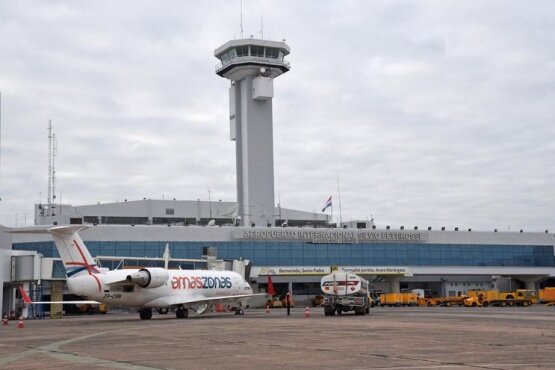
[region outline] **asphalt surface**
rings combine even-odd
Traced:
[[[357,316],[346,314],[339,317],[324,317],[322,308],[311,308],[311,318],[304,318],[304,308],[295,308],[288,318],[284,309],[274,309],[267,315],[264,310],[246,310],[245,316],[236,316],[231,313],[211,313],[179,320],[172,314],[164,315],[154,314],[152,321],[142,321],[134,314],[112,312],[106,315],[66,317],[60,320],[39,320],[25,321],[25,328],[17,329],[17,322],[11,321],[8,326],[0,325],[0,369],[281,369],[314,369],[325,368],[350,369],[503,369],[555,368],[555,307],[534,306],[529,308],[515,307],[464,308],[460,307],[374,308],[369,316]]]

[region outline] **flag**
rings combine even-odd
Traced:
[[[331,195],[327,201],[326,201],[325,205],[322,210],[323,213],[327,208],[332,206],[332,197]]]
[[[270,275],[268,275],[268,286],[267,291],[266,293],[271,296],[274,296],[275,294],[275,292],[272,280]]]

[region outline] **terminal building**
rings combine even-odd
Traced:
[[[522,288],[532,289],[555,285],[555,234],[548,232],[510,232],[436,229],[415,227],[392,229],[388,226],[378,228],[372,222],[358,221],[337,225],[326,215],[276,207],[274,196],[272,113],[273,80],[291,69],[284,57],[291,51],[285,43],[250,38],[231,41],[216,49],[215,56],[221,61],[216,71],[219,76],[229,79],[230,137],[236,146],[237,202],[207,201],[154,200],[148,199],[79,206],[47,204],[35,206],[35,225],[87,224],[91,226],[80,234],[90,251],[103,267],[122,268],[122,261],[133,266],[159,266],[167,245],[171,256],[171,268],[208,268],[205,250],[216,250],[220,268],[231,268],[236,265],[233,261],[243,261],[243,272],[256,289],[264,290],[271,274],[277,293],[291,292],[298,303],[320,293],[320,277],[338,269],[356,272],[369,280],[371,290],[377,293],[421,289],[431,296],[451,296],[460,295],[471,289],[496,289],[507,291]],[[55,286],[63,276],[63,270],[51,237],[47,235],[8,234],[0,230],[0,256],[3,269],[0,275],[0,283],[3,287],[3,313],[12,309],[16,298],[14,287],[23,283],[40,293],[44,287]],[[21,273],[25,269],[22,257],[28,256],[34,269],[32,273]]]

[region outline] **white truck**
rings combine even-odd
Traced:
[[[354,311],[355,315],[364,315],[369,313],[371,304],[368,293],[368,282],[364,279],[355,274],[346,272],[335,272],[321,278],[321,288],[324,295],[324,310],[325,316],[332,316],[336,313],[339,315],[345,312]]]

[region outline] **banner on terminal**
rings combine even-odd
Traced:
[[[289,276],[312,275],[326,275],[336,271],[348,272],[363,275],[397,275],[412,276],[408,267],[378,266],[265,266],[261,267],[253,266],[251,272],[251,276],[264,276],[268,275],[277,276]]]
[[[293,228],[273,228],[257,229],[236,230],[232,232],[232,238],[238,240],[281,241],[301,241],[310,242],[318,244],[335,243],[345,243],[390,242],[422,242],[428,240],[428,233],[424,231],[407,231],[401,230],[397,231],[365,230],[359,229],[355,230],[343,229],[315,229]]]
[[[412,276],[408,267],[376,266],[332,266],[332,272],[337,271],[347,272],[362,275],[397,275]]]
[[[331,272],[331,268],[328,266],[279,266],[259,267],[253,266],[251,270],[251,276],[258,276],[271,275],[276,276],[299,275],[326,275]]]

